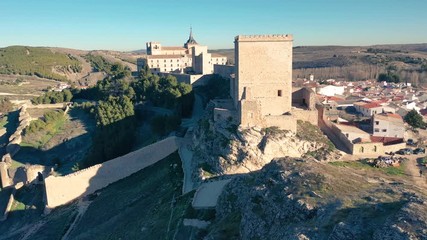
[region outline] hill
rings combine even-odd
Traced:
[[[427,44],[396,44],[394,45],[354,46],[298,46],[293,48],[293,79],[306,78],[312,73],[316,79],[323,80],[331,78],[339,80],[348,80],[353,81],[371,79],[376,79],[378,74],[386,72],[387,67],[395,67],[403,82],[407,81],[417,85],[418,84],[427,85]],[[234,63],[234,49],[222,49],[220,50],[212,50],[210,51],[228,56],[229,62]]]
[[[67,81],[81,85],[92,85],[97,81],[102,79],[106,76],[100,70],[95,68],[92,59],[85,57],[89,55],[94,56],[110,64],[119,63],[128,67],[133,71],[136,71],[136,58],[141,55],[134,53],[102,50],[88,51],[74,49],[42,47],[14,46],[4,48],[0,48],[0,74],[7,76],[14,76],[18,75],[25,76],[35,76],[44,79],[48,79],[62,81]],[[32,81],[29,77],[27,80]]]
[[[0,49],[0,74],[34,75],[39,77],[64,81],[67,80],[65,73],[79,73],[82,69],[81,63],[76,58],[69,54],[55,53],[46,48],[36,47],[13,46]]]

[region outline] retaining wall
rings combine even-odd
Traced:
[[[48,210],[67,203],[79,197],[90,194],[132,174],[163,159],[177,150],[180,144],[181,139],[176,137],[170,137],[128,154],[82,170],[65,176],[50,176],[45,179],[46,209]]]

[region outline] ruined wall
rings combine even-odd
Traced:
[[[294,105],[298,105],[303,106],[308,109],[311,110],[315,110],[316,108],[316,103],[317,101],[315,92],[312,89],[305,87],[301,88],[293,88],[292,93],[292,104]]]
[[[178,149],[179,145],[180,139],[176,137],[170,137],[120,157],[111,160],[79,171],[65,176],[50,176],[45,179],[45,183],[46,205],[47,209],[51,209],[69,202],[79,197],[90,194],[132,174],[137,172],[144,168],[153,164],[166,157]]]
[[[8,166],[6,162],[0,162],[0,173],[1,187],[4,188],[10,186],[12,184],[8,172]]]
[[[5,206],[0,206],[1,211],[0,212],[0,221],[4,221],[7,220],[8,215],[12,207],[14,200],[14,194],[16,193],[16,189],[14,188],[10,188],[6,190],[3,191],[10,191],[10,194],[7,201]]]

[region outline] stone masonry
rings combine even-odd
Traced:
[[[235,38],[236,79],[231,83],[231,93],[235,107],[238,112],[240,126],[247,127],[259,126],[264,127],[277,126],[284,129],[295,130],[296,120],[289,116],[292,108],[292,45],[293,37],[290,35],[240,35]]]

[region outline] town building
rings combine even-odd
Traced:
[[[371,117],[375,114],[384,113],[389,113],[387,112],[395,113],[396,110],[393,108],[388,106],[386,103],[382,102],[365,102],[364,101],[360,102],[354,103],[354,106],[356,110],[366,117]]]
[[[403,120],[401,116],[397,114],[393,113],[384,113],[380,114],[377,114],[373,115],[371,123],[372,124],[372,128],[373,136],[380,137],[404,138],[405,129]]]
[[[340,86],[329,85],[325,86],[322,86],[317,89],[317,93],[321,95],[328,96],[343,95],[345,91],[345,86]]]

